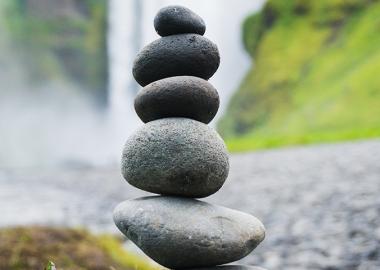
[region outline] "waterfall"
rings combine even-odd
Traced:
[[[221,66],[210,82],[218,89],[221,99],[221,109],[217,115],[221,115],[231,93],[236,89],[249,66],[251,59],[245,54],[240,40],[241,22],[245,16],[259,8],[263,0],[108,0],[108,37],[109,72],[108,113],[105,117],[91,105],[85,95],[78,95],[81,91],[73,85],[55,81],[47,81],[40,85],[31,85],[28,80],[27,71],[19,57],[14,56],[17,52],[8,40],[6,31],[2,31],[0,39],[0,47],[4,48],[0,60],[6,64],[0,71],[0,75],[7,83],[2,92],[10,96],[1,100],[0,114],[8,120],[0,119],[0,155],[1,166],[60,166],[64,164],[118,164],[120,155],[120,150],[126,139],[141,123],[133,109],[134,98],[139,87],[132,77],[132,66],[134,58],[141,47],[158,38],[153,27],[153,17],[162,6],[177,4],[187,6],[203,17],[207,25],[206,36],[218,45],[221,53]],[[6,5],[13,1],[9,0],[0,2],[0,12],[5,12]],[[0,28],[5,27],[1,22],[4,18],[0,16]],[[97,155],[93,155],[95,147]]]
[[[141,0],[109,0],[108,45],[109,67],[109,90],[108,94],[109,110],[109,120],[114,133],[118,133],[117,137],[120,136],[120,145],[122,140],[125,140],[125,136],[131,133],[134,128],[138,125],[138,120],[133,110],[133,103],[134,97],[138,89],[138,84],[133,80],[132,71],[133,60],[141,45],[141,28],[140,24],[141,12]]]
[[[133,60],[141,47],[158,38],[153,27],[153,19],[158,10],[164,6],[176,4],[187,6],[203,17],[207,25],[206,36],[215,42],[219,47],[221,54],[221,65],[219,70],[211,80],[218,90],[221,97],[221,112],[225,108],[231,94],[238,86],[250,65],[250,59],[244,51],[241,41],[241,23],[246,16],[263,6],[264,0],[238,0],[232,1],[226,0],[109,0],[109,30],[108,37],[110,82],[109,83],[109,112],[111,121],[118,129],[114,131],[124,134],[130,134],[140,122],[136,117],[133,107],[133,101],[138,87],[131,74]]]

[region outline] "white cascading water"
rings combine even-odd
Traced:
[[[140,122],[136,117],[133,107],[133,100],[138,88],[131,74],[133,60],[142,46],[160,37],[155,32],[153,25],[153,18],[159,9],[168,5],[183,5],[193,10],[205,19],[207,27],[205,35],[218,45],[221,55],[221,66],[211,81],[218,90],[221,97],[221,112],[225,108],[231,94],[238,86],[249,66],[251,61],[244,51],[241,40],[241,23],[247,15],[259,9],[265,0],[254,0],[250,1],[244,0],[154,0],[109,0],[109,28],[108,41],[110,62],[109,67],[110,80],[109,87],[109,109],[111,122],[116,128],[115,132],[121,132],[124,136],[134,131]]]
[[[109,0],[108,43],[109,69],[109,93],[108,97],[109,107],[109,120],[113,133],[119,138],[117,143],[121,144],[125,139],[138,124],[138,120],[133,110],[133,100],[137,90],[137,85],[133,79],[132,74],[132,70],[133,60],[140,46],[140,29],[139,24],[141,7],[140,9],[141,0]]]

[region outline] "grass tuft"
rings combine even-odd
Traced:
[[[55,270],[55,265],[58,270],[68,269],[73,270],[130,270],[134,269],[145,270],[155,270],[157,267],[135,255],[129,253],[122,248],[122,243],[113,236],[95,236],[84,230],[78,229],[51,228],[41,227],[19,227],[17,228],[10,228],[0,229],[0,269],[14,270],[35,269],[42,269]]]

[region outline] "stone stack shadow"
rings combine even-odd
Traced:
[[[133,74],[137,82],[143,87],[135,98],[135,110],[145,125],[131,136],[126,142],[122,157],[122,174],[127,181],[136,188],[161,195],[128,200],[118,205],[114,211],[114,220],[118,228],[150,257],[159,264],[171,269],[207,268],[231,270],[260,269],[249,266],[217,266],[238,260],[248,255],[265,238],[265,228],[258,219],[245,213],[200,201],[196,199],[212,195],[222,187],[228,175],[229,169],[228,155],[224,142],[216,132],[207,125],[215,116],[219,107],[219,96],[217,90],[207,81],[219,68],[220,58],[217,46],[203,35],[206,29],[205,24],[201,17],[185,7],[177,6],[170,6],[160,10],[154,21],[156,32],[163,37],[148,45],[138,54],[133,67]]]

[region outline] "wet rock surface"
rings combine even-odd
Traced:
[[[214,193],[221,188],[228,175],[229,168],[228,155],[224,143],[217,133],[211,128],[204,124],[197,121],[185,118],[166,118],[150,122],[145,125],[127,140],[123,153],[122,162],[122,173],[125,179],[132,185],[143,190],[160,194],[185,196],[188,197],[205,197]]]
[[[145,197],[124,202],[117,206],[114,212],[114,220],[119,229],[151,258],[160,264],[171,269],[177,269],[195,267],[212,266],[232,262],[240,259],[250,253],[265,237],[265,229],[261,222],[253,216],[234,210],[206,203],[198,200],[176,197],[154,196],[156,197]]]
[[[201,35],[205,34],[206,28],[205,23],[201,17],[189,9],[185,7],[181,6],[169,6],[161,9],[156,16],[154,20],[154,26],[157,32],[161,36],[165,36],[184,33],[193,33]]]
[[[309,269],[324,270],[351,270],[355,269],[378,270],[380,266],[380,195],[380,140],[283,149],[231,155],[231,169],[229,178],[219,192],[203,200],[250,213],[258,217],[265,225],[267,233],[266,238],[254,252],[240,262],[255,265],[268,269],[301,270]],[[26,170],[0,169],[0,226],[32,224],[68,226],[84,226],[96,231],[117,232],[112,220],[112,211],[119,202],[141,196],[147,196],[149,193],[130,188],[120,175],[118,165],[114,167],[100,168],[85,166],[76,169],[68,167],[46,170]]]
[[[208,82],[200,78],[189,76],[181,76],[177,77],[172,77],[153,82],[139,91],[135,99],[135,109],[138,115],[144,123],[157,119],[171,117],[184,117],[193,119],[207,124],[213,119],[217,112],[219,107],[219,96],[217,90]]]
[[[193,76],[202,78],[206,80],[212,77],[218,68],[220,63],[220,58],[217,46],[210,40],[200,35],[194,34],[180,34],[161,38],[147,45],[136,57],[133,68],[133,74],[136,80],[140,85],[145,86],[155,81],[166,78],[176,76]]]

